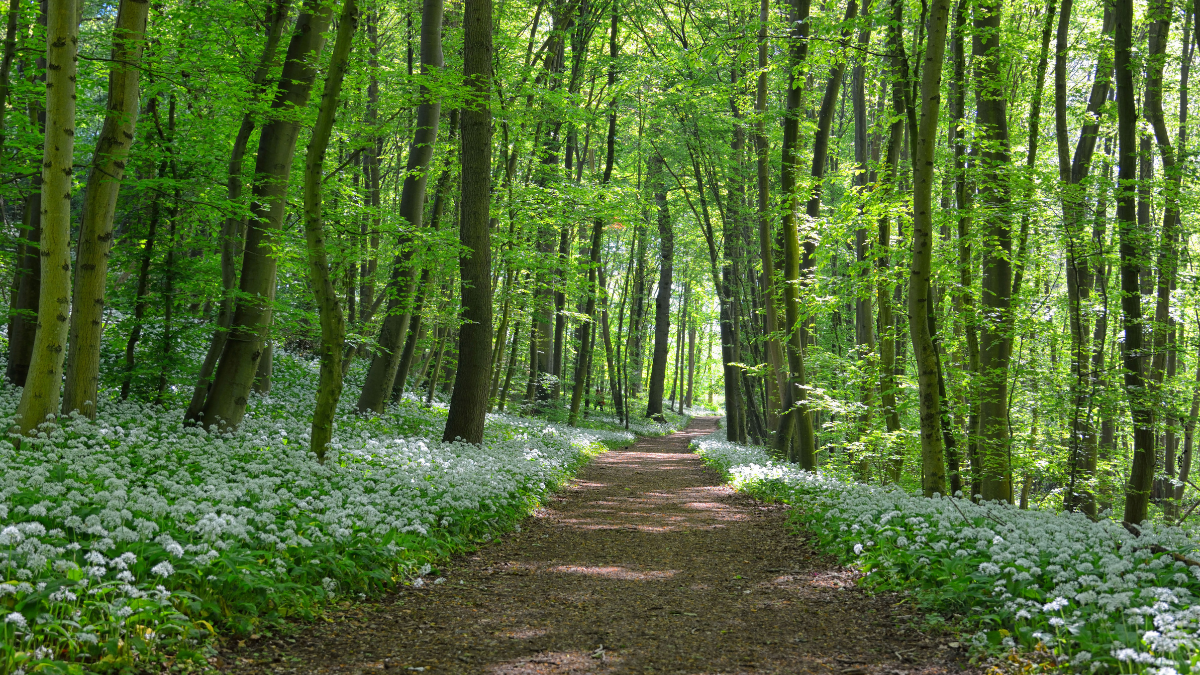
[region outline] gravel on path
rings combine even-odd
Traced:
[[[515,533],[470,555],[450,561],[441,571],[444,581],[406,589],[379,604],[353,605],[333,613],[334,620],[305,627],[290,636],[247,641],[222,657],[222,666],[237,674],[423,672],[438,674],[539,675],[651,673],[816,673],[832,675],[934,675],[963,671],[962,656],[947,638],[935,639],[917,630],[919,615],[900,595],[868,593],[855,584],[856,574],[819,555],[801,534],[788,527],[785,507],[762,504],[732,491],[687,448],[691,441],[714,430],[716,418],[696,418],[687,430],[663,437],[641,439],[628,449],[606,452],[580,471],[576,480]]]

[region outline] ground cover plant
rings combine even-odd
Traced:
[[[582,429],[504,414],[489,416],[483,446],[436,441],[445,423],[446,409],[405,403],[378,417],[359,416],[343,405],[326,462],[320,465],[307,447],[316,365],[284,354],[276,356],[274,392],[251,402],[249,415],[235,433],[217,434],[183,424],[183,410],[129,402],[103,402],[94,422],[77,414],[27,440],[14,436],[0,443],[0,673],[81,671],[80,660],[102,669],[196,648],[215,631],[250,631],[285,617],[309,615],[329,599],[370,593],[402,583],[421,583],[439,558],[506,531],[596,452],[631,442],[634,434],[610,427]],[[0,387],[1,424],[10,425],[19,389]]]
[[[1200,662],[1200,565],[1200,540],[1194,532],[1147,522],[1136,537],[1113,519],[1042,510],[1022,510],[1004,502],[974,502],[970,499],[913,495],[895,486],[867,485],[777,462],[764,448],[730,443],[716,433],[696,441],[692,447],[738,489],[763,498],[792,504],[794,521],[817,536],[822,548],[868,573],[862,582],[881,589],[912,590],[931,611],[961,616],[972,632],[969,638],[980,652],[1045,649],[1056,655],[1058,664],[1080,672],[1146,672],[1164,675],[1195,672]]]

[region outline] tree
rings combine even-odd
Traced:
[[[308,0],[297,20],[287,51],[276,96],[271,107],[272,116],[264,126],[260,136],[252,195],[251,215],[247,229],[239,289],[240,298],[202,414],[203,425],[231,429],[241,422],[267,338],[273,309],[278,258],[273,241],[281,227],[286,210],[285,197],[300,126],[291,110],[306,108],[316,74],[315,59],[320,53],[332,15],[332,5],[316,0]]]
[[[113,35],[112,61],[115,65],[110,73],[106,116],[98,140],[84,195],[83,216],[79,241],[69,334],[65,387],[63,391],[62,410],[64,415],[76,410],[90,418],[95,417],[98,394],[103,309],[105,304],[109,251],[113,237],[112,229],[118,194],[134,136],[139,104],[139,72],[150,2],[143,0],[122,0],[118,9]]]
[[[332,436],[334,416],[343,385],[342,352],[345,334],[345,319],[330,275],[323,214],[324,161],[353,44],[353,38],[360,20],[356,0],[344,0],[316,122],[313,128],[305,162],[304,185],[304,211],[309,277],[317,303],[321,330],[320,365],[316,407],[314,411],[310,437],[310,449],[322,463]]]
[[[933,342],[928,320],[931,309],[931,271],[933,239],[932,197],[934,157],[940,102],[941,65],[944,53],[950,4],[949,0],[933,0],[930,7],[929,30],[924,52],[920,89],[920,122],[914,142],[913,165],[913,233],[911,272],[908,291],[909,328],[917,362],[920,412],[921,456],[923,471],[921,486],[925,496],[946,493],[946,482],[943,441],[941,427],[941,404],[938,386],[939,368],[937,349]]]
[[[398,253],[393,260],[391,276],[384,291],[388,299],[379,337],[379,347],[375,352],[358,401],[358,410],[381,412],[390,394],[402,355],[403,342],[411,319],[411,305],[415,282],[418,276],[412,266],[411,239],[403,237],[397,244]],[[429,166],[437,139],[441,105],[440,92],[424,83],[421,88],[415,128],[409,152],[398,215],[407,223],[412,232],[421,229]],[[422,7],[421,50],[421,73],[428,78],[442,69],[442,24],[443,4],[441,0],[424,0]]]
[[[70,257],[70,215],[75,127],[76,58],[78,42],[78,28],[75,3],[68,0],[47,0],[46,19],[47,67],[45,109],[46,113],[41,192],[45,197],[42,201],[39,249],[41,257],[40,289],[36,329],[29,372],[17,411],[18,427],[21,434],[32,434],[39,425],[52,419],[59,409],[63,361],[68,332],[69,299],[71,295]]]
[[[443,437],[444,442],[460,439],[469,443],[481,444],[488,403],[489,376],[491,367],[492,308],[489,215],[491,176],[491,117],[492,9],[491,0],[466,0],[464,7],[464,77],[472,97],[462,109],[461,209],[460,238],[465,250],[460,259],[460,268],[463,323],[460,329],[460,360]]]

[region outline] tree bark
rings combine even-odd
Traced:
[[[670,301],[673,279],[674,241],[666,190],[663,157],[656,152],[649,160],[648,171],[648,181],[654,191],[654,197],[657,208],[657,223],[660,241],[660,263],[658,287],[655,303],[654,342],[650,379],[647,390],[647,417],[660,421],[665,421],[662,408],[669,344],[670,314]]]
[[[1123,325],[1125,338],[1122,356],[1124,364],[1124,384],[1133,422],[1133,460],[1126,488],[1124,523],[1137,526],[1147,519],[1149,499],[1155,470],[1154,417],[1150,402],[1145,390],[1145,374],[1143,370],[1143,328],[1141,299],[1139,255],[1143,238],[1149,234],[1138,230],[1134,192],[1130,188],[1137,176],[1138,152],[1136,132],[1137,118],[1133,80],[1132,46],[1133,30],[1133,0],[1114,0],[1115,33],[1114,54],[1117,88],[1118,131],[1117,222],[1120,233],[1120,261]]]
[[[776,452],[792,461],[799,461],[805,470],[815,469],[815,442],[810,415],[805,403],[807,397],[803,353],[803,335],[799,325],[801,318],[800,296],[797,288],[800,278],[801,258],[800,231],[800,196],[797,189],[800,151],[800,117],[802,113],[805,80],[801,73],[807,57],[810,31],[810,0],[790,0],[791,10],[789,40],[789,82],[787,90],[782,154],[781,193],[784,208],[783,215],[784,264],[783,269],[785,319],[783,329],[786,337],[789,380],[782,393],[783,418],[776,439]]]
[[[139,68],[143,49],[149,5],[148,0],[121,0],[118,10],[113,35],[112,61],[114,65],[110,72],[106,114],[96,147],[84,194],[83,213],[76,260],[76,272],[69,331],[69,349],[66,362],[66,377],[62,401],[62,414],[77,411],[91,419],[95,419],[99,382],[100,357],[109,254],[118,194],[134,136],[139,107]]]
[[[944,56],[950,0],[933,0],[930,8],[928,37],[925,50],[920,93],[920,120],[913,159],[913,237],[908,300],[909,326],[918,372],[919,410],[922,466],[922,490],[924,495],[945,494],[946,486],[943,440],[941,430],[941,402],[938,387],[938,355],[929,330],[928,315],[931,308],[931,268],[934,237],[932,210],[932,198],[934,159],[940,101],[941,65]]]
[[[772,242],[772,227],[773,207],[770,197],[770,173],[769,144],[766,129],[768,79],[768,26],[770,19],[770,0],[760,0],[758,42],[758,74],[756,84],[755,120],[752,136],[756,157],[758,236],[762,270],[760,294],[764,312],[767,358],[774,380],[768,378],[766,402],[768,425],[773,430],[778,430],[782,408],[782,391],[787,388],[787,375],[784,364],[783,352],[778,335],[779,327],[775,282],[775,257]]]
[[[1073,0],[1064,0],[1058,28],[1055,82],[1056,99],[1055,106],[1060,180],[1064,182],[1062,206],[1067,247],[1067,286],[1072,366],[1072,430],[1068,461],[1069,480],[1064,502],[1067,511],[1079,508],[1090,515],[1095,515],[1095,502],[1089,486],[1091,475],[1084,469],[1089,462],[1084,456],[1087,447],[1093,447],[1094,430],[1090,418],[1094,390],[1093,375],[1089,368],[1093,356],[1087,316],[1091,314],[1089,299],[1095,281],[1093,273],[1094,242],[1084,236],[1083,228],[1085,180],[1089,174],[1100,127],[1100,110],[1108,96],[1112,61],[1103,48],[1099,56],[1087,107],[1089,123],[1082,125],[1073,160],[1068,160],[1067,138],[1066,77],[1069,26]],[[1105,8],[1102,33],[1106,35],[1113,31],[1112,10]]]
[[[46,78],[46,129],[43,153],[41,231],[39,246],[41,258],[41,290],[38,302],[38,324],[35,335],[29,372],[16,414],[19,432],[25,435],[35,432],[40,424],[53,420],[60,403],[62,370],[68,330],[68,316],[71,293],[70,258],[70,214],[75,123],[76,62],[78,27],[75,0],[48,0],[46,14],[47,73]]]
[[[982,288],[983,323],[980,338],[980,408],[979,451],[982,469],[981,493],[984,500],[1013,500],[1010,460],[1008,408],[1008,378],[1011,347],[1012,234],[1008,211],[1011,199],[1009,138],[1006,101],[1003,86],[1000,29],[1003,7],[1001,0],[981,0],[976,6],[973,47],[977,112],[976,121],[981,133],[980,163],[984,178],[979,187],[982,200],[990,207],[985,213]]]
[[[411,264],[413,240],[411,234],[402,234],[397,246],[400,252],[394,258],[390,280],[384,290],[388,299],[375,353],[367,373],[357,405],[358,411],[381,413],[392,390],[402,354],[402,348],[411,318],[411,301],[417,276]],[[421,229],[429,165],[436,145],[441,105],[441,90],[434,90],[423,84],[420,90],[413,141],[410,146],[398,215],[407,224],[409,233],[415,233]],[[421,74],[428,77],[433,75],[443,67],[442,36],[443,0],[423,0],[421,34]]]
[[[243,230],[246,220],[239,215],[227,217],[224,221],[220,242],[221,254],[222,297],[217,319],[217,327],[214,331],[185,415],[187,422],[198,422],[211,385],[212,374],[225,345],[235,305],[233,292],[237,284],[237,258],[242,252]],[[251,80],[251,102],[256,102],[265,92],[264,85],[276,55],[289,12],[291,0],[272,0],[266,42]],[[244,114],[233,145],[227,170],[227,198],[232,204],[240,201],[243,188],[243,159],[255,125],[255,116],[251,110]]]
[[[297,19],[297,28],[291,39],[270,117],[261,133],[252,192],[253,200],[246,236],[239,290],[242,301],[238,302],[210,391],[202,412],[202,424],[225,429],[237,427],[242,419],[270,325],[274,301],[277,262],[275,242],[285,216],[287,187],[300,126],[294,110],[306,107],[316,75],[316,64],[332,14],[332,5],[314,0],[307,0],[304,9]]]
[[[489,215],[491,180],[491,128],[492,0],[466,0],[464,7],[464,79],[474,97],[462,110],[462,138],[460,215],[460,240],[465,250],[460,260],[462,316],[458,365],[443,440],[452,441],[459,439],[475,444],[481,443],[488,404],[488,389],[491,364],[492,315],[491,254]]]
[[[324,463],[327,447],[332,440],[333,422],[343,385],[341,360],[345,334],[345,318],[330,275],[325,239],[323,206],[324,159],[335,121],[335,116],[359,18],[356,0],[345,0],[339,17],[338,28],[316,120],[306,154],[303,194],[305,228],[309,280],[316,300],[321,330],[318,387],[310,434],[310,449],[320,462]]]
[[[586,309],[587,322],[581,334],[580,347],[581,363],[585,355],[590,355],[593,348],[592,337],[594,330],[586,330],[587,326],[595,322],[596,310],[596,297],[600,290],[597,284],[603,238],[603,231],[606,220],[604,216],[595,216],[593,222],[589,252],[589,263],[586,290]],[[611,100],[607,118],[606,155],[605,168],[600,181],[600,189],[602,193],[610,181],[614,167],[617,126],[617,115],[618,97],[614,94]],[[609,89],[615,91],[616,83],[616,62],[618,55],[618,28],[619,24],[618,3],[614,0],[612,8],[609,46],[610,50],[610,62],[607,76]],[[575,371],[568,422],[573,426],[578,425],[580,407],[585,390],[586,373],[577,367]],[[606,356],[611,371],[611,343],[604,328]],[[614,397],[614,406],[619,402],[619,392]]]

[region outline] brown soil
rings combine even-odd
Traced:
[[[840,675],[899,675],[956,672],[962,669],[949,638],[936,639],[918,632],[911,607],[893,594],[872,595],[855,585],[855,574],[818,555],[806,540],[787,526],[785,510],[734,493],[687,448],[689,441],[713,430],[715,419],[695,419],[687,431],[641,441],[626,450],[608,452],[583,469],[571,486],[525,524],[522,531],[445,566],[441,583],[406,589],[382,605],[356,606],[339,613],[335,621],[307,627],[289,638],[252,641],[223,656],[221,664],[238,673],[369,673],[381,670],[490,675],[660,673],[824,673]]]

